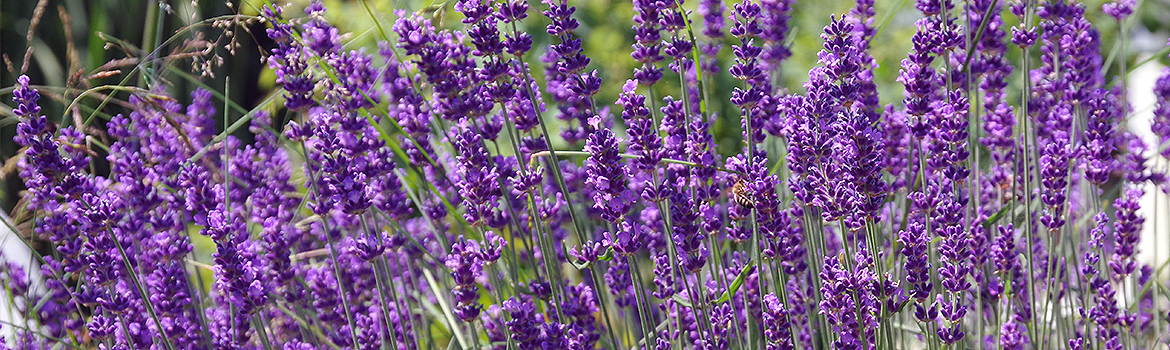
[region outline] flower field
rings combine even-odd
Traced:
[[[1170,349],[1170,89],[1166,30],[1170,5],[1154,1],[1004,0],[923,0],[798,3],[793,0],[660,0],[604,1],[450,0],[443,2],[305,1],[198,4],[145,1],[145,23],[106,23],[104,6],[48,1],[5,6],[3,96],[12,103],[0,109],[3,198],[8,234],[1,237],[0,350],[256,350],[929,349]],[[52,66],[61,52],[69,68]]]

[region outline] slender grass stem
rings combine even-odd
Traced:
[[[353,343],[351,344],[359,344],[359,339],[357,333],[357,328],[350,311],[349,302],[346,296],[346,290],[344,284],[338,261],[338,254],[331,235],[327,219],[322,217],[321,221],[327,246],[332,264],[332,271],[336,280],[336,284],[339,293],[337,296],[341,303],[345,311],[346,320],[349,328]],[[304,143],[301,143],[301,150],[306,156],[305,160],[310,182],[310,194],[317,186],[317,181],[315,178],[312,160],[307,156],[309,153]]]
[[[394,349],[398,349],[396,331],[390,318],[391,313],[387,307],[388,297],[386,291],[386,285],[389,281],[383,281],[382,275],[386,270],[385,257],[383,252],[373,261],[374,267],[374,276],[379,299],[376,302],[381,310],[386,329]],[[371,235],[376,237],[376,241],[378,245],[378,249],[384,249],[382,236],[379,232],[375,232],[371,230],[365,215],[359,215],[359,220],[363,230],[366,233],[367,237]]]

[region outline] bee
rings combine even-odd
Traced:
[[[739,179],[731,188],[731,199],[737,204],[743,207],[751,209],[755,206],[754,196],[750,192],[747,183],[744,179]]]

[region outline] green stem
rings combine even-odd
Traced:
[[[627,263],[631,268],[631,274],[632,282],[635,286],[636,295],[639,302],[634,303],[638,306],[639,319],[642,324],[643,332],[643,338],[651,340],[646,344],[654,344],[657,339],[657,332],[654,330],[651,304],[646,292],[646,288],[643,280],[640,266],[633,255],[626,256]]]
[[[342,276],[338,262],[336,249],[329,230],[328,219],[322,216],[321,221],[325,234],[326,241],[332,264],[332,268],[337,284],[339,295],[337,296],[340,300],[345,311],[347,323],[350,329],[350,334],[354,344],[359,344],[357,333],[357,328],[353,320],[348,301],[346,297],[346,293]],[[310,194],[315,189],[316,183],[312,162],[307,156],[309,154],[303,142],[301,145],[302,152],[307,155],[305,159],[310,181]]]
[[[379,298],[378,303],[383,315],[383,319],[394,349],[398,349],[396,331],[390,318],[391,313],[387,307],[388,298],[385,286],[389,282],[382,279],[382,274],[388,269],[384,263],[385,253],[379,254],[377,259],[373,261],[374,265],[374,275]],[[365,234],[375,236],[380,249],[384,249],[382,235],[371,230],[364,215],[358,215],[360,223]]]

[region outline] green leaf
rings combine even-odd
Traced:
[[[1006,205],[990,217],[983,221],[981,225],[985,228],[989,228],[992,224],[996,222],[1006,214],[1010,207]]]
[[[603,261],[610,261],[613,259],[614,255],[614,251],[612,247],[608,247],[606,251],[602,256],[598,258],[598,260]]]
[[[614,251],[612,247],[608,247],[605,253],[596,260],[601,261],[611,261],[614,256]],[[593,262],[579,263],[575,261],[570,261],[571,264],[578,269],[581,270],[589,268],[593,265]]]
[[[723,303],[729,301],[732,295],[736,293],[743,284],[746,278],[753,269],[755,265],[754,260],[745,265],[741,271],[732,283],[729,289],[722,294],[721,297],[716,300],[715,303]]]

